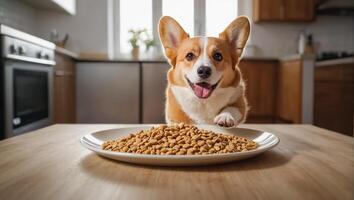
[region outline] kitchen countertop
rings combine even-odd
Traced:
[[[63,54],[72,58],[79,62],[106,62],[110,63],[114,62],[121,63],[134,63],[138,62],[157,63],[165,63],[168,61],[163,54],[159,53],[153,53],[155,54],[149,53],[150,54],[141,53],[139,57],[137,58],[132,57],[132,55],[128,53],[124,54],[121,54],[117,57],[113,59],[108,59],[106,54],[98,53],[93,53],[92,56],[86,55],[83,57],[67,49],[57,46],[56,45],[55,52]],[[253,61],[283,61],[303,59],[315,59],[315,56],[307,55],[294,54],[290,55],[277,58],[278,57],[257,56],[253,56],[247,55],[243,56],[242,60]]]
[[[134,57],[133,58],[131,54],[121,54],[117,58],[111,59],[103,58],[91,57],[93,58],[87,57],[83,57],[85,58],[80,57],[76,60],[79,62],[111,62],[109,63],[116,62],[123,62],[127,63],[146,62],[166,63],[167,63],[167,59],[161,54],[141,54],[138,58]]]
[[[91,58],[77,58],[77,61],[80,62],[130,62],[146,62],[162,63],[167,63],[167,60],[164,55],[160,54],[154,55],[143,55],[138,58],[134,58],[130,55],[128,54],[124,54],[122,55],[121,55],[117,58],[113,59]],[[271,57],[264,57],[246,56],[248,57],[243,57],[242,60],[261,61],[278,61],[279,59]]]
[[[198,167],[156,167],[135,165],[114,161],[98,156],[80,145],[79,140],[83,135],[100,130],[129,126],[127,125],[55,125],[26,134],[0,141],[0,199],[138,199],[263,199],[337,199],[344,200],[353,198],[353,138],[309,125],[242,125],[242,127],[265,130],[276,134],[280,139],[280,144],[272,150],[254,158],[228,164]]]
[[[71,51],[61,47],[57,46],[56,45],[55,50],[56,52],[70,57],[74,59],[78,59],[79,56],[75,53]]]
[[[354,57],[350,57],[346,58],[343,58],[327,60],[321,61],[317,61],[315,64],[316,67],[321,67],[334,65],[347,64],[354,64]]]
[[[298,54],[294,54],[292,55],[284,56],[278,59],[281,61],[300,60],[298,59],[307,60],[314,60],[316,59],[315,55],[306,55]]]
[[[88,54],[83,57],[67,49],[57,46],[56,46],[55,50],[56,52],[70,57],[74,59],[79,62],[105,62],[110,63],[114,62],[129,63],[143,62],[152,63],[167,63],[167,60],[163,54],[159,53],[151,54],[152,53],[148,54],[141,53],[139,57],[137,58],[132,57],[132,55],[128,53],[124,54],[120,54],[117,58],[112,59],[108,59],[106,55],[104,54],[98,53]],[[258,61],[278,61],[279,59],[275,57],[253,56],[245,56],[241,59],[243,60]]]

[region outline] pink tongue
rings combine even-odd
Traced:
[[[195,94],[200,98],[205,98],[209,97],[212,91],[211,87],[202,87],[199,85],[195,84],[194,89]]]

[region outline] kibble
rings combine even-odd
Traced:
[[[207,130],[199,129],[195,126],[182,123],[169,126],[163,125],[146,130],[143,130],[135,134],[131,134],[119,139],[107,141],[102,144],[102,149],[107,150],[121,152],[144,154],[163,155],[201,155],[240,152],[248,151],[257,148],[258,144],[255,142],[242,137],[238,137],[234,135],[222,134]]]

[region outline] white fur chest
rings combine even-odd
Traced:
[[[171,86],[171,89],[182,109],[195,123],[203,124],[205,123],[209,124],[213,123],[214,118],[219,114],[220,110],[229,104],[234,102],[240,97],[242,90],[242,86],[235,87],[221,88],[217,88],[209,98],[205,99],[201,99],[197,97],[190,88],[183,87],[179,86]]]

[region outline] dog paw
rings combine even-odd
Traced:
[[[226,112],[222,113],[218,115],[214,118],[214,123],[220,126],[225,127],[233,127],[237,125],[237,123],[235,119],[234,119],[230,113]]]

